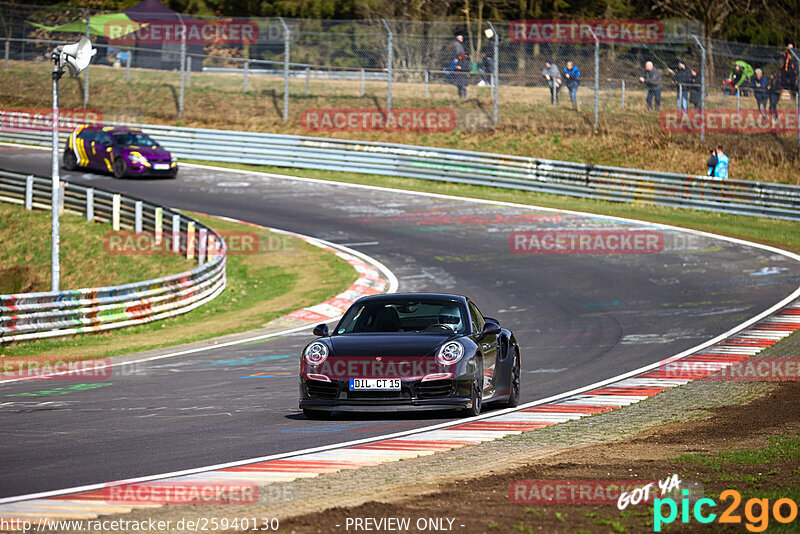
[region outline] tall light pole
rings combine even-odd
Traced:
[[[58,155],[59,143],[59,127],[58,84],[66,66],[73,78],[78,76],[88,65],[96,51],[86,37],[82,37],[78,43],[56,47],[51,54],[54,65],[52,73],[52,97],[53,101],[52,120],[52,141],[51,164],[52,181],[51,188],[51,291],[59,291],[60,281],[60,263],[59,259],[60,241],[59,223],[60,183]]]

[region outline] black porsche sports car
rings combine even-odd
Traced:
[[[467,416],[478,415],[485,402],[496,402],[508,406],[517,406],[520,395],[520,350],[512,332],[501,327],[496,319],[483,316],[471,300],[463,296],[444,294],[389,294],[361,298],[352,305],[331,333],[325,323],[316,326],[313,333],[319,338],[308,344],[302,352],[300,371],[300,406],[308,418],[326,418],[334,411],[393,411],[459,409]]]

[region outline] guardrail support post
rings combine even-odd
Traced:
[[[156,207],[154,214],[154,221],[155,227],[154,232],[156,245],[160,244],[162,240],[163,230],[163,207]]]
[[[86,210],[86,219],[88,222],[92,222],[94,218],[94,188],[88,188],[86,194],[86,203],[87,201]]]
[[[33,192],[33,176],[29,175],[26,179],[25,200],[25,210],[32,210]]]
[[[247,91],[248,82],[249,62],[250,61],[245,61],[244,63],[243,84],[243,92]]]
[[[179,253],[180,249],[180,215],[174,214],[172,217],[172,223],[171,227],[172,233],[172,253]]]
[[[284,124],[288,123],[289,105],[289,79],[290,45],[290,30],[282,17],[278,18],[284,30],[284,85],[283,118]]]
[[[208,232],[204,227],[199,230],[199,240],[198,261],[199,265],[203,265],[205,263],[206,255],[206,251]]]
[[[121,198],[120,194],[114,194],[112,198],[112,228],[115,232],[120,230],[120,210]]]
[[[187,227],[187,234],[186,259],[193,259],[195,252],[195,224],[193,221],[189,221]]]
[[[625,97],[626,89],[625,80],[623,79],[621,83],[621,108],[625,110]]]
[[[392,107],[392,89],[393,67],[393,34],[388,24],[385,19],[381,19],[382,22],[388,33],[387,46],[387,116],[391,115]]]
[[[137,234],[142,232],[142,201],[136,201],[135,204],[134,230]]]

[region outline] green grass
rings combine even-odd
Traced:
[[[300,308],[321,302],[343,291],[355,281],[357,274],[349,264],[330,253],[310,245],[299,239],[208,216],[192,214],[198,219],[218,231],[255,232],[263,244],[268,239],[273,245],[270,249],[254,254],[228,256],[227,275],[227,286],[224,292],[214,300],[186,314],[165,320],[107,332],[13,344],[0,347],[0,355],[7,357],[42,356],[56,355],[67,360],[78,360],[110,356],[186,343],[261,327],[273,319]],[[105,256],[101,258],[95,254],[86,262],[101,265],[103,270],[112,271]],[[84,222],[77,225],[83,230],[105,232],[106,224],[89,224]],[[69,239],[72,227],[64,227],[64,236]],[[146,260],[151,256],[131,256],[135,261]],[[181,260],[172,256],[154,257],[163,260]],[[42,211],[33,216],[47,219]],[[180,272],[174,266],[169,272]],[[140,278],[124,279],[129,282]]]
[[[294,169],[226,163],[195,161],[195,163],[253,171],[268,172],[340,182],[389,187],[401,189],[500,201],[560,209],[574,210],[597,214],[629,218],[699,230],[761,243],[800,253],[800,222],[727,214],[697,210],[649,205],[638,203],[618,203],[598,200],[578,199],[569,197],[470,185],[438,182],[418,179],[389,177],[352,173],[299,169]]]

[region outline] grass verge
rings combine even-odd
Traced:
[[[303,307],[321,302],[343,291],[356,280],[357,274],[350,265],[334,255],[295,238],[209,216],[191,214],[217,231],[257,233],[260,245],[255,254],[229,254],[227,268],[227,286],[224,292],[214,300],[186,314],[157,322],[101,333],[27,342],[0,347],[1,355],[10,359],[27,356],[56,356],[67,361],[104,357],[192,342],[262,327],[271,320]],[[86,256],[85,263],[108,274],[110,282],[117,282],[146,279],[136,270],[138,277],[130,278],[127,272],[122,276],[107,264],[103,248],[102,236],[111,226],[107,224],[88,224],[75,217],[80,232],[88,232],[90,237],[75,239],[72,225],[61,225],[65,243],[82,243],[79,252]],[[127,258],[131,263],[155,261],[170,266],[161,275],[180,271],[194,266],[193,262],[171,256],[138,256],[115,256],[111,258]],[[9,252],[3,247],[3,257],[26,258],[20,250]],[[43,213],[28,213],[25,218],[40,219],[49,226],[49,221]],[[38,265],[37,271],[47,272],[47,265]],[[68,264],[70,256],[65,256],[63,264]],[[96,282],[104,278],[86,278]],[[73,221],[68,214],[63,220]]]
[[[369,185],[481,199],[493,200],[560,209],[574,210],[597,214],[630,218],[708,232],[765,244],[800,253],[800,222],[719,213],[706,211],[650,205],[638,203],[623,203],[575,198],[524,191],[507,190],[483,186],[438,182],[419,179],[390,177],[352,173],[301,169],[296,169],[201,161],[191,161],[193,163],[260,172],[270,172],[331,181]]]

